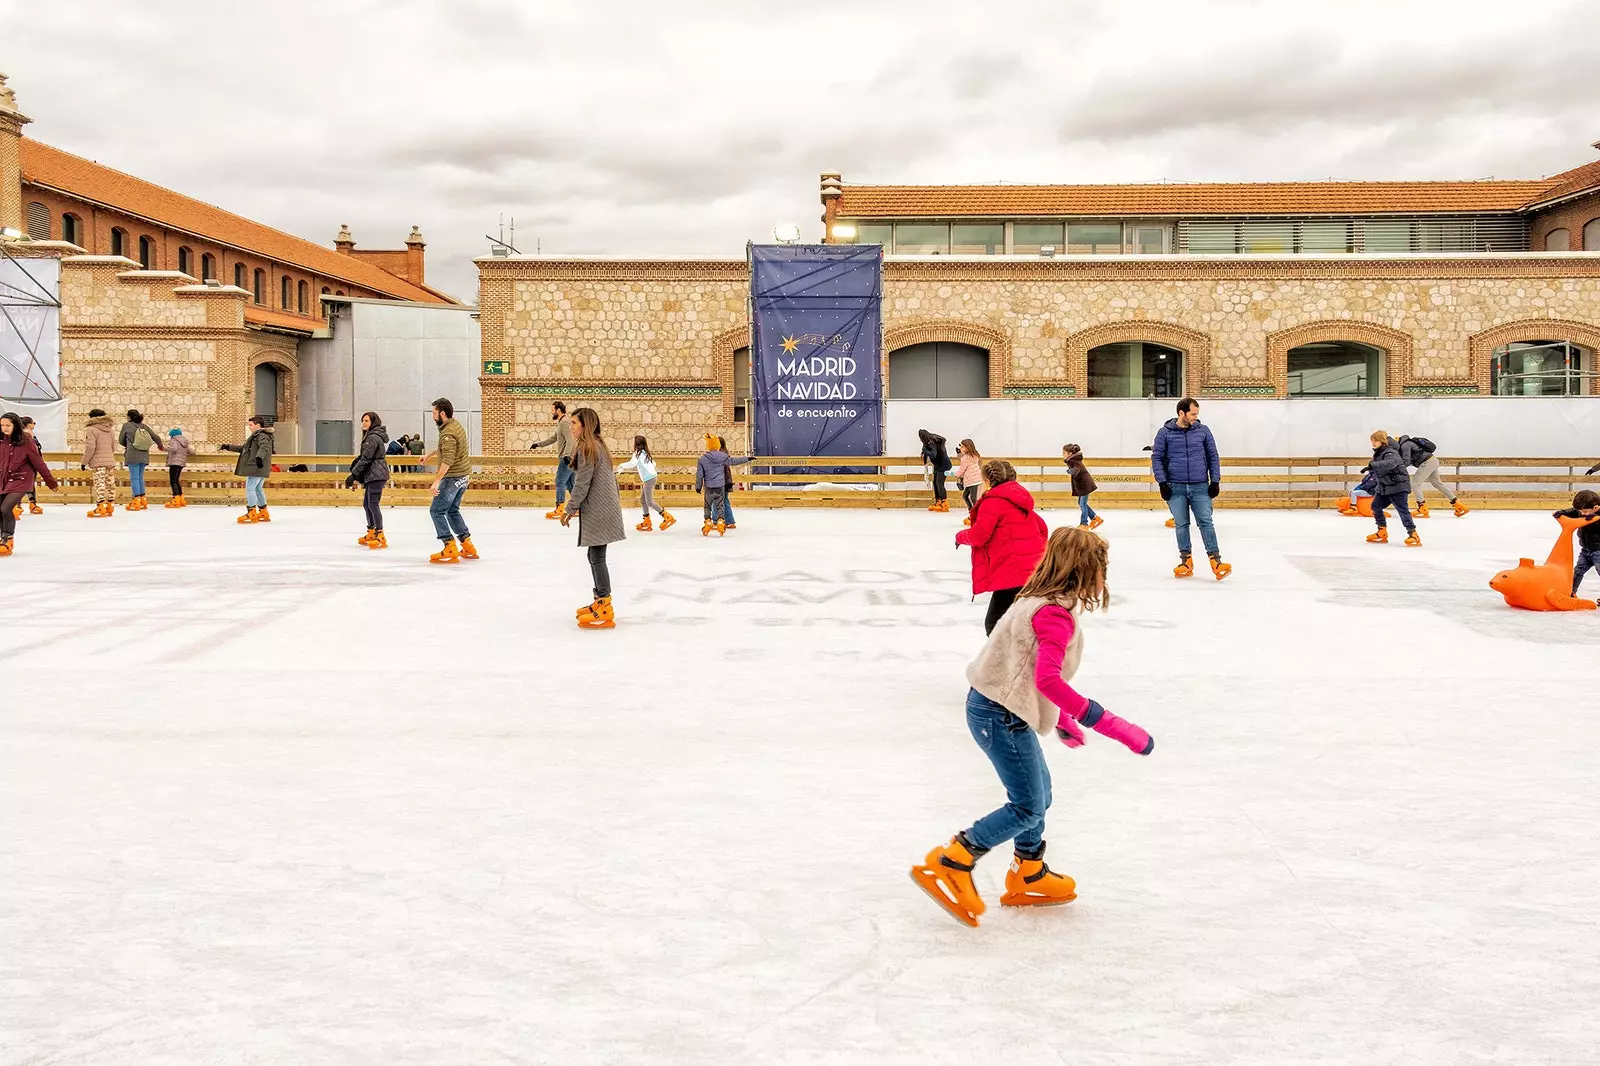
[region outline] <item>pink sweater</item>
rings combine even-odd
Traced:
[[[1153,746],[1149,734],[1138,726],[1112,714],[1076,691],[1062,675],[1063,664],[1075,630],[1075,623],[1070,610],[1056,605],[1046,605],[1033,615],[1032,626],[1039,645],[1034,674],[1035,687],[1061,711],[1056,727],[1061,738],[1069,747],[1081,746],[1084,741],[1079,722],[1123,744],[1136,753],[1146,755]]]
[[[964,488],[982,485],[982,478],[979,460],[975,457],[963,453],[953,475],[959,479],[959,484]]]

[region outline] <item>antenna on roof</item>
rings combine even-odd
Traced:
[[[490,255],[494,257],[504,257],[514,254],[521,254],[514,244],[514,217],[512,221],[511,242],[506,241],[505,215],[500,214],[499,237],[484,236],[491,243]]]

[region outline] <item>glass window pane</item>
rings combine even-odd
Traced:
[[[993,224],[954,224],[951,228],[952,254],[985,255],[1000,254],[1004,253],[1004,226],[1001,222]]]
[[[1183,395],[1183,352],[1162,345],[1145,342],[1123,342],[1099,346],[1088,352],[1088,395],[1092,398],[1158,398]]]
[[[895,228],[895,252],[901,255],[912,255],[949,254],[949,228],[948,224],[896,223]]]
[[[1545,243],[1545,250],[1552,251],[1565,251],[1570,249],[1570,231],[1562,227],[1549,232],[1546,236]]]
[[[1187,226],[1187,249],[1190,254],[1212,255],[1219,254],[1232,254],[1236,252],[1235,234],[1236,226],[1232,223],[1195,223]]]
[[[1586,223],[1583,230],[1583,248],[1587,251],[1600,251],[1600,217]]]
[[[886,223],[858,223],[855,244],[878,244],[883,246],[886,252],[891,251],[893,246],[893,225]]]
[[[1285,254],[1294,252],[1294,224],[1287,222],[1246,222],[1240,226],[1240,247],[1242,252],[1249,254]]]
[[[1345,253],[1350,251],[1350,224],[1342,221],[1330,222],[1306,222],[1301,225],[1301,252],[1309,254]]]
[[[1043,246],[1050,246],[1058,253],[1063,250],[1063,228],[1062,224],[1037,223],[1014,223],[1013,228],[1013,254],[1030,255],[1039,255]]]
[[[1408,252],[1412,250],[1412,223],[1405,221],[1366,221],[1364,225],[1364,250],[1368,252]]]
[[[1068,225],[1068,254],[1119,254],[1122,250],[1122,228],[1120,223],[1073,223]]]
[[[1288,395],[1293,396],[1337,397],[1342,396],[1376,396],[1381,394],[1380,382],[1381,351],[1373,347],[1353,342],[1336,341],[1305,345],[1288,351]]]
[[[1147,255],[1163,254],[1167,251],[1168,233],[1166,227],[1156,227],[1140,226],[1136,232],[1135,250],[1138,254]]]
[[[1511,344],[1496,350],[1491,363],[1491,393],[1498,396],[1555,396],[1592,394],[1594,386],[1586,384],[1585,373],[1595,369],[1592,353],[1563,341],[1531,341]]]

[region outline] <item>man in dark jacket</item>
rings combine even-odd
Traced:
[[[1214,527],[1212,502],[1220,491],[1220,458],[1214,439],[1209,429],[1199,421],[1199,401],[1187,396],[1176,404],[1176,417],[1167,421],[1157,432],[1152,448],[1152,471],[1162,498],[1167,502],[1175,523],[1180,562],[1173,572],[1179,578],[1193,575],[1190,515],[1198,525],[1214,576],[1220,581],[1231,573],[1232,567],[1222,561]]]

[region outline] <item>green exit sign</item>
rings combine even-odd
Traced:
[[[507,360],[485,360],[482,364],[482,372],[484,376],[498,375],[503,376],[511,374],[511,362]]]

